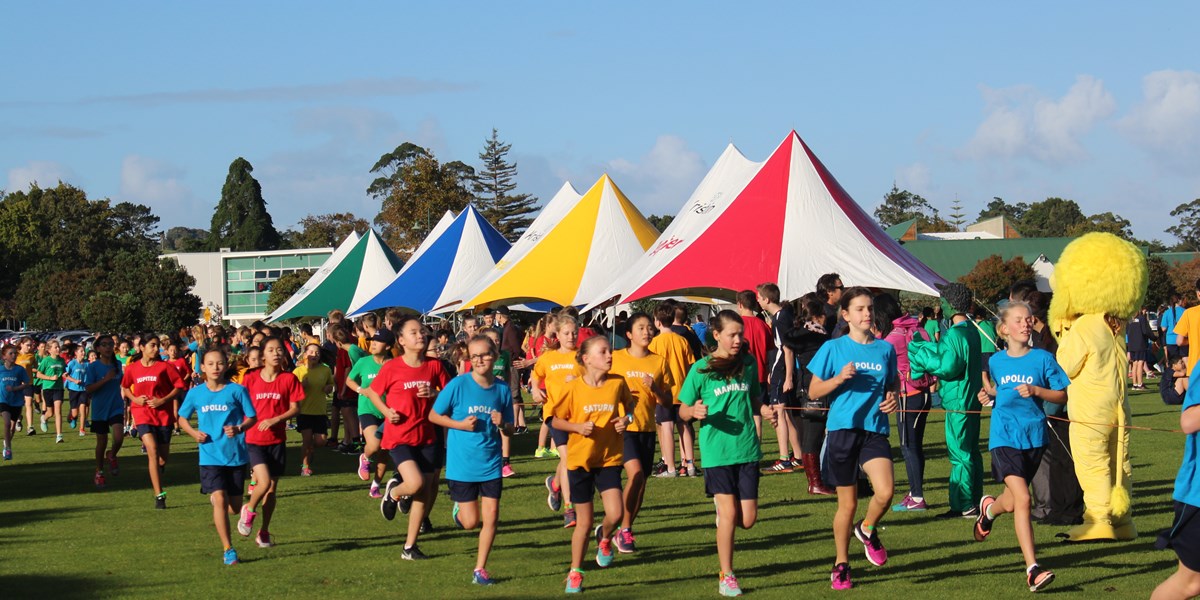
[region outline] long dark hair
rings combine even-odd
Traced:
[[[747,357],[743,351],[728,357],[709,356],[707,366],[701,369],[701,373],[714,375],[720,378],[727,380],[740,376],[744,369]],[[724,327],[731,323],[735,323],[744,326],[743,320],[739,314],[731,310],[722,310],[709,320],[709,330],[715,333],[723,331]]]
[[[883,292],[873,297],[872,316],[873,327],[878,331],[881,338],[885,337],[890,334],[894,327],[893,322],[900,317],[903,313],[902,309],[894,296],[886,292]]]

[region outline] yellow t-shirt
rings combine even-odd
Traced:
[[[1187,374],[1191,374],[1195,365],[1200,361],[1200,305],[1189,308],[1184,311],[1174,329],[1174,334],[1187,336],[1188,341]]]
[[[623,465],[623,436],[615,430],[615,421],[624,418],[626,406],[633,402],[633,396],[623,377],[608,374],[601,387],[593,387],[587,384],[581,376],[563,385],[555,387],[550,397],[555,399],[553,418],[575,423],[594,422],[594,429],[589,437],[571,432],[567,446],[567,469],[591,469]]]
[[[650,341],[649,350],[663,358],[666,364],[666,369],[671,379],[671,394],[673,403],[679,405],[678,396],[688,371],[696,360],[686,339],[682,336],[668,330],[663,330]]]
[[[641,432],[655,432],[655,407],[658,403],[658,398],[644,382],[643,377],[648,375],[660,389],[670,389],[674,387],[671,376],[666,370],[665,360],[653,352],[642,358],[633,357],[626,348],[612,353],[612,365],[610,373],[624,377],[636,403],[632,411],[633,421],[628,427],[628,431]]]
[[[305,393],[305,398],[300,404],[300,414],[307,415],[327,415],[328,397],[325,387],[333,385],[333,376],[331,370],[325,365],[320,363],[313,368],[302,364],[293,371],[293,375],[300,381]]]
[[[23,391],[27,396],[32,394],[34,388],[32,384],[35,380],[33,375],[37,364],[37,356],[33,353],[18,353],[15,364],[24,368],[28,379],[31,385]]]
[[[575,360],[575,351],[563,352],[555,350],[545,352],[540,356],[534,366],[533,372],[546,389],[547,400],[543,407],[543,419],[554,416],[555,391],[564,383],[569,375],[577,378],[582,375],[583,369]]]

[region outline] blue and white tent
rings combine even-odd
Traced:
[[[510,248],[509,242],[469,204],[456,218],[449,210],[442,218],[404,266],[386,286],[369,300],[351,306],[348,315],[355,316],[377,309],[395,307],[407,308],[425,314],[436,308],[459,298],[482,278]]]

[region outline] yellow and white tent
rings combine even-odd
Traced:
[[[659,233],[605,173],[578,201],[557,197],[546,206],[550,229],[538,231],[537,222],[496,266],[453,310],[544,301],[560,305],[580,305],[593,298],[633,264],[655,242]]]

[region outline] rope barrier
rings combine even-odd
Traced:
[[[1056,416],[1047,415],[1046,418],[1062,422],[1093,426],[1119,428],[1133,430],[1183,434],[1184,430],[1179,429],[1169,429],[1129,425],[1120,425],[1108,423],[1098,423],[1068,419]],[[980,410],[976,411],[941,409],[927,409],[925,410],[897,410],[892,413],[974,414],[983,415],[992,412]],[[783,407],[786,411],[830,411],[830,408],[820,407]]]

